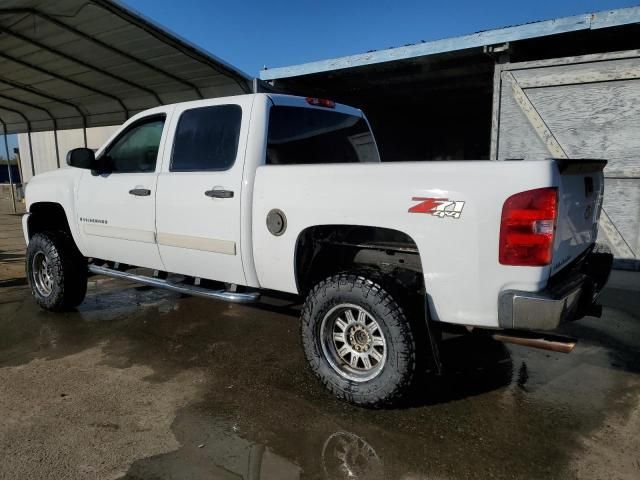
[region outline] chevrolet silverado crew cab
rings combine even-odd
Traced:
[[[541,332],[588,313],[610,270],[611,256],[594,250],[602,199],[604,160],[381,162],[369,124],[360,110],[322,99],[266,94],[254,94],[160,106],[133,116],[96,152],[82,147],[68,152],[66,168],[36,176],[28,183],[23,228],[28,246],[26,268],[33,295],[41,307],[54,312],[72,308],[83,302],[89,274],[100,274],[233,302],[257,301],[262,290],[287,292],[305,297],[301,315],[302,343],[309,365],[325,386],[336,395],[360,405],[372,406],[392,403],[406,393],[420,372],[440,370],[438,351],[442,331],[481,332],[528,345],[562,349],[569,343]]]

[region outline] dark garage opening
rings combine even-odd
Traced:
[[[295,78],[275,84],[299,95],[310,95],[330,98],[362,109],[370,120],[383,161],[471,159],[489,159],[494,59],[486,55],[477,56],[470,52],[466,54],[446,54],[435,57],[424,57]]]
[[[412,161],[489,159],[491,152],[491,135],[494,98],[494,69],[497,62],[518,62],[628,50],[640,48],[640,27],[637,23],[619,27],[571,32],[528,39],[509,43],[404,59],[288,77],[277,78],[270,83],[276,90],[300,95],[330,98],[362,109],[369,119],[376,137],[383,161]]]

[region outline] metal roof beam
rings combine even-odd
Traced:
[[[50,118],[54,126],[54,130],[57,129],[57,125],[56,118],[49,110],[41,106],[28,102],[16,99],[5,95],[0,93],[0,99],[3,99],[26,106],[30,108],[42,111],[47,114]]]
[[[30,8],[10,8],[6,9],[0,9],[0,14],[29,14],[37,16],[59,27],[99,46],[112,52],[122,56],[133,62],[140,64],[154,71],[186,86],[195,91],[200,98],[204,97],[198,86],[190,82],[145,61],[85,33],[40,11]]]
[[[39,72],[61,81],[68,83],[96,94],[110,99],[118,103],[122,109],[125,115],[125,121],[129,116],[129,110],[120,98],[109,93],[105,92],[83,83],[64,76],[17,58],[2,52],[0,52],[0,57],[23,66]]]
[[[543,37],[565,33],[634,24],[640,22],[640,7],[630,7],[616,10],[611,10],[555,19],[484,31],[462,36],[437,40],[405,46],[346,56],[295,65],[262,70],[259,75],[261,80],[282,80],[294,77],[322,73],[414,58],[458,51],[491,45]]]
[[[57,133],[57,120],[55,116],[51,114],[49,110],[41,106],[33,104],[32,103],[19,100],[0,94],[0,98],[1,98],[17,103],[22,104],[31,108],[40,110],[46,113],[50,118],[53,124],[53,128],[54,142],[56,157],[57,167],[60,168],[60,160],[58,140]],[[30,133],[29,131],[29,140],[31,143]],[[30,144],[31,156],[32,154],[32,149]],[[33,164],[33,157],[32,159],[31,159]],[[2,108],[1,105],[0,103],[0,108]],[[35,169],[32,170],[35,172]]]
[[[31,87],[19,84],[0,77],[0,83],[4,83],[13,86],[14,88],[21,89],[54,101],[67,105],[76,110],[82,119],[84,139],[84,146],[87,146],[86,130],[87,126],[87,119],[79,107],[79,106],[67,101],[47,94]],[[60,161],[58,144],[56,119],[52,117],[54,124],[54,135],[56,155],[58,169],[60,166]]]
[[[164,105],[158,93],[149,88],[136,83],[118,75],[114,74],[69,55],[61,51],[25,36],[6,27],[0,25],[0,31],[12,36],[26,43],[28,43],[53,54],[72,62],[116,80],[139,90],[146,92],[155,98],[159,105]]]
[[[0,106],[0,110],[5,110],[20,116],[27,125],[29,130],[30,130],[31,123],[30,121],[21,111],[17,110],[1,105]]]
[[[33,87],[16,82],[10,80],[0,76],[0,83],[3,83],[17,89],[26,91],[30,93],[47,99],[53,101],[66,105],[76,110],[80,117],[83,118],[85,125],[86,123],[86,117],[78,105],[64,99],[51,95]]]
[[[3,110],[11,112],[23,118],[24,121],[27,126],[28,144],[29,142],[30,158],[32,176],[35,176],[35,165],[33,153],[31,133],[31,123],[29,119],[21,112],[17,110],[4,106],[0,105],[0,110]],[[6,124],[4,131],[6,135]]]

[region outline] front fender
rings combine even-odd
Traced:
[[[31,212],[34,205],[42,203],[50,203],[59,204],[63,209],[65,213],[72,237],[74,241],[81,253],[85,254],[85,249],[79,234],[76,210],[76,198],[77,186],[84,172],[83,170],[75,168],[65,168],[37,175],[30,180],[27,185],[25,194],[26,206],[28,213],[23,220],[23,230],[28,244],[29,234],[27,227],[28,219],[27,215]]]

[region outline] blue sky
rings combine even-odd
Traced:
[[[180,0],[122,0],[129,6],[252,76],[256,76],[261,66],[277,67],[398,46],[416,42],[433,40],[516,24],[636,5],[640,1],[608,0],[536,0],[524,2],[501,0],[396,1],[382,0],[329,0],[319,1],[297,0],[244,1]]]
[[[252,76],[256,76],[263,65],[277,67],[398,46],[466,34],[515,24],[637,5],[640,0],[531,0],[526,2],[501,0],[394,1],[390,0],[316,0],[222,1],[206,0],[121,0],[127,5]],[[11,149],[15,146],[15,136],[9,136]],[[4,157],[4,149],[2,145],[0,157]]]

